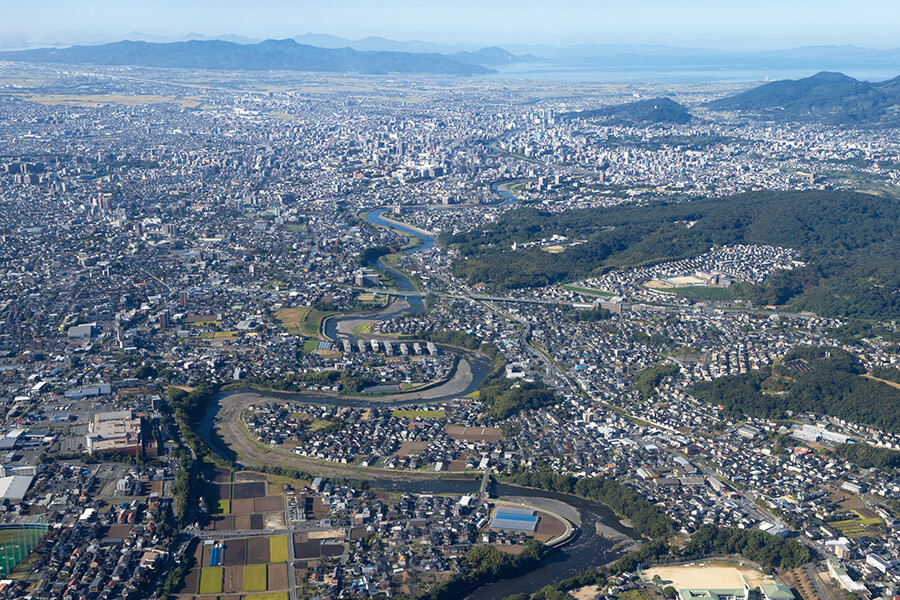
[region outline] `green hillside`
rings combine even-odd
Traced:
[[[613,268],[627,268],[695,256],[715,245],[743,243],[769,244],[797,248],[809,265],[771,277],[763,286],[739,285],[734,291],[757,304],[780,304],[825,315],[871,318],[900,318],[900,204],[890,199],[846,191],[806,191],[802,192],[755,192],[729,197],[647,205],[571,210],[554,215],[530,207],[509,212],[487,230],[440,235],[439,243],[457,248],[462,256],[453,264],[454,272],[472,283],[483,283],[496,290],[549,285],[596,276]],[[511,250],[512,244],[539,240],[555,234],[586,241],[555,255],[536,248]]]

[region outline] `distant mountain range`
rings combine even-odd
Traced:
[[[560,114],[562,119],[575,118],[600,118],[610,125],[640,125],[654,123],[687,124],[694,118],[684,106],[668,98],[664,97],[610,106],[598,109]]]
[[[125,41],[93,46],[80,46],[0,52],[0,60],[47,63],[85,64],[109,66],[126,66],[234,70],[279,70],[375,73],[424,73],[458,75],[486,74],[494,71],[472,61],[478,53],[465,53],[462,60],[435,53],[421,53],[378,51],[360,51],[349,48],[322,48],[298,43],[292,39],[280,40],[268,40],[254,44],[242,44],[226,41],[212,40],[160,43],[137,41]],[[485,49],[485,54],[494,57],[501,56],[497,51],[509,54],[499,49]]]
[[[861,81],[840,73],[830,72],[821,72],[809,77],[797,80],[785,80],[768,83],[733,96],[710,102],[709,107],[714,109],[747,111],[780,120],[816,121],[833,124],[860,125],[900,125],[900,77],[877,83]]]
[[[727,69],[752,69],[771,72],[786,69],[803,69],[812,72],[824,70],[866,72],[877,70],[900,71],[900,48],[886,49],[872,49],[849,45],[825,45],[766,51],[729,51],[706,48],[690,48],[651,44],[580,44],[567,46],[509,43],[494,44],[517,56],[530,54],[553,62],[588,64],[599,67],[697,67]],[[348,48],[362,52],[397,52],[453,54],[479,51],[483,46],[467,43],[440,43],[417,40],[400,41],[374,36],[355,40],[322,33],[308,33],[291,37],[298,43],[328,49]],[[193,32],[179,36],[164,36],[133,31],[117,39],[163,43],[190,41],[227,41],[247,45],[264,41],[232,33],[211,36]],[[116,41],[108,39],[77,39],[50,41],[29,40],[23,35],[8,34],[0,34],[0,48],[32,48],[42,46],[94,45]]]
[[[346,47],[361,51],[388,51],[451,54],[458,52],[468,52],[480,50],[483,46],[463,43],[451,44],[444,44],[417,40],[401,41],[393,40],[378,36],[372,36],[356,40],[325,34],[308,33],[292,37],[297,42],[325,48],[342,48]]]

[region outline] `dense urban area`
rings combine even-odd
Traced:
[[[451,76],[199,71],[0,62],[0,576],[0,597],[56,600],[377,598],[563,600],[831,600],[896,598],[900,587],[900,141],[896,129],[760,119],[709,103],[751,88],[751,84],[567,84]],[[740,574],[734,586],[682,580],[674,568],[714,560]],[[605,109],[654,104],[653,118]]]

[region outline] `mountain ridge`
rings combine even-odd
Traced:
[[[181,42],[161,43],[137,41],[123,41],[90,46],[79,46],[0,52],[0,60],[42,63],[87,64],[103,66],[133,66],[233,70],[285,70],[331,72],[355,71],[370,74],[391,72],[457,75],[487,74],[494,71],[480,65],[461,62],[445,55],[380,51],[363,52],[347,48],[328,49],[301,44],[292,39],[276,40],[269,39],[255,44],[243,44],[219,40],[192,40]]]
[[[831,124],[856,125],[900,125],[900,112],[896,109],[900,103],[900,77],[880,82],[861,81],[838,72],[821,71],[809,77],[793,80],[782,80],[771,82],[731,96],[710,102],[706,106],[719,110],[732,110],[756,113],[777,120],[818,121]]]

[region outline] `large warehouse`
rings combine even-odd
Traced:
[[[9,500],[14,502],[18,502],[22,500],[30,487],[34,477],[32,476],[14,475],[0,478],[0,501],[5,500]]]
[[[536,530],[538,522],[538,518],[533,510],[502,507],[498,507],[491,522],[490,529],[501,530],[510,530],[532,532]]]

